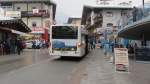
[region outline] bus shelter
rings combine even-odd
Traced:
[[[18,19],[7,17],[0,17],[0,55],[7,54],[5,53],[9,54],[15,50],[15,49],[14,45],[15,46],[14,42],[17,38],[19,36],[24,35],[28,35],[27,33],[31,32],[30,28],[20,19]],[[9,47],[6,48],[4,44],[5,42],[6,44],[6,41]]]
[[[127,39],[136,40],[140,40],[141,42],[141,47],[138,46],[134,46],[134,57],[136,60],[149,61],[150,61],[150,47],[148,46],[147,45],[147,41],[150,41],[150,27],[149,29],[150,25],[150,17],[146,17],[148,18],[143,19],[133,23],[134,24],[132,24],[125,26],[125,28],[118,33],[118,37],[127,38]]]

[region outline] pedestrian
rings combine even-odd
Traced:
[[[35,49],[36,49],[36,41],[34,39],[32,42],[32,48]]]
[[[15,54],[16,45],[15,38],[12,38],[10,44],[11,42],[11,44],[10,48],[11,46],[10,50],[11,48],[11,53],[14,54]]]
[[[44,44],[46,44],[46,48],[49,48],[51,45],[50,41],[48,41]]]
[[[135,7],[133,7],[133,13],[132,11],[133,18],[133,22],[137,21],[137,8]]]
[[[10,54],[11,48],[11,37],[9,37],[6,41],[6,50],[7,54]]]
[[[19,56],[21,54],[21,50],[22,44],[20,39],[17,39],[16,42],[17,48],[17,52]]]
[[[107,57],[109,55],[111,48],[110,50],[110,45],[108,41],[106,40],[104,44],[104,53]]]
[[[95,38],[91,41],[93,41],[93,49],[97,48],[96,47],[96,38]]]
[[[8,41],[4,41],[4,50],[7,56],[9,54],[9,50],[10,48],[7,42]]]
[[[93,39],[92,38],[89,39],[90,41],[89,40],[90,44],[90,49],[94,49],[94,45],[93,47],[94,43],[93,45]]]

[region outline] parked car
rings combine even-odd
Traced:
[[[32,49],[33,47],[33,41],[26,41],[25,43],[26,45],[27,50],[28,49]]]
[[[26,48],[28,49],[32,49],[30,48],[34,49],[38,49],[42,48],[43,45],[41,41],[37,40],[30,40],[25,42],[26,44]]]

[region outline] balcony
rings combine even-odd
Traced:
[[[103,18],[101,13],[97,13],[99,14],[95,14],[94,21],[95,22],[102,22],[102,20]]]
[[[97,24],[98,24],[102,23],[103,19],[102,18],[98,18],[98,17],[94,19],[94,23]]]
[[[150,17],[150,5],[149,7],[145,7],[143,8],[137,7],[136,9],[132,9],[137,11],[133,13],[132,16],[131,15],[128,19],[128,25],[130,25],[140,21],[145,20]]]
[[[51,15],[46,11],[48,10],[37,10],[39,11],[35,13],[32,11],[21,11],[21,17],[49,17]]]
[[[139,8],[141,7],[137,8],[139,7],[133,9],[133,13],[131,17],[128,18],[128,24],[124,26],[120,25],[118,26],[120,26],[120,30],[118,32],[118,36],[124,38],[126,38],[134,40],[140,40],[144,42],[147,40],[150,40],[149,34],[150,32],[150,27],[149,29],[150,25],[150,6],[149,4],[146,8],[144,5],[144,8]],[[142,46],[145,46],[146,43],[142,43]]]

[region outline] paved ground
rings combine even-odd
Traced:
[[[150,84],[150,63],[135,62],[132,60],[130,60],[130,71],[129,73],[125,73],[121,72],[122,73],[116,72],[115,73],[114,65],[110,63],[106,60],[109,60],[105,57],[104,56],[101,50],[95,50],[95,51],[91,53],[93,54],[90,56],[93,56],[89,62],[88,60],[88,66],[86,67],[86,71],[87,72],[83,73],[87,75],[83,76],[82,80],[80,84]]]
[[[76,61],[72,60],[72,61],[67,60],[63,60],[57,59],[59,60],[54,60],[53,57],[49,56],[48,52],[45,50],[35,50],[37,51],[31,50],[27,50],[19,57],[15,55],[16,56],[10,55],[13,57],[0,57],[4,59],[4,58],[8,60],[13,60],[13,61],[7,61],[5,65],[4,63],[0,65],[0,84],[67,84],[67,83],[71,76],[72,71],[74,71],[74,70],[80,61]],[[20,60],[14,60],[14,59],[16,58]]]
[[[108,58],[106,58],[101,50],[95,50],[89,53],[89,55],[80,61],[68,60],[61,60],[63,59],[54,60],[52,56],[49,56],[47,50],[35,50],[37,51],[31,50],[27,50],[21,55],[23,56],[15,56],[8,59],[12,59],[16,61],[7,62],[6,64],[0,64],[0,80],[0,84],[150,84],[150,73],[149,68],[150,70],[150,64],[148,63],[135,62],[131,60],[130,61],[130,73],[121,73],[115,72],[113,64],[108,62]],[[2,57],[1,57],[6,60],[8,58]],[[1,63],[2,59],[0,59],[0,63]]]
[[[43,61],[41,60],[49,59],[50,55],[49,57],[47,50],[37,50],[27,49],[23,51],[24,52],[20,54],[22,55],[12,54],[8,55],[0,56],[0,74],[3,74],[8,72],[14,70],[27,66],[37,63]]]

